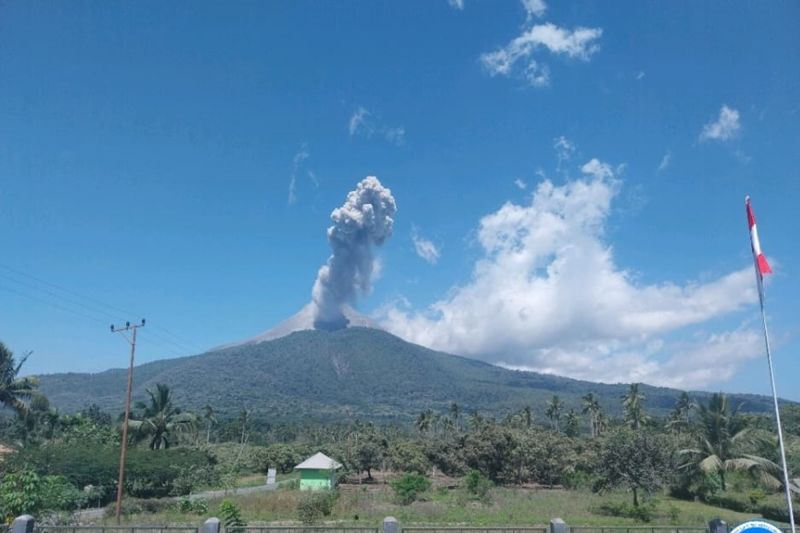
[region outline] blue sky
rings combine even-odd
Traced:
[[[370,292],[356,306],[408,340],[501,364],[605,381],[631,380],[701,389],[767,393],[768,385],[743,205],[744,195],[752,195],[764,250],[776,270],[767,290],[780,393],[798,401],[800,292],[795,204],[799,191],[795,158],[800,134],[800,36],[794,27],[800,8],[792,2],[569,2],[445,0],[424,2],[259,2],[245,3],[81,2],[68,5],[6,1],[0,11],[0,338],[19,354],[32,349],[29,372],[94,371],[126,365],[126,344],[108,331],[108,322],[147,317],[138,361],[184,355],[259,333],[307,304],[317,271],[331,253],[325,235],[332,211],[364,176],[375,175],[393,192],[398,208],[392,238],[376,252],[380,264]]]

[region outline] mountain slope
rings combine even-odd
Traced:
[[[559,394],[569,407],[579,408],[581,395],[591,391],[598,395],[607,413],[619,413],[619,397],[626,391],[627,385],[598,384],[530,372],[512,371],[474,360],[429,350],[377,329],[355,327],[333,332],[317,331],[299,331],[278,339],[230,347],[194,356],[148,363],[135,368],[134,398],[143,398],[146,389],[165,382],[174,392],[179,406],[197,411],[209,402],[222,416],[234,416],[244,408],[251,409],[256,417],[271,420],[295,419],[326,421],[350,417],[380,421],[409,422],[423,409],[445,410],[456,401],[465,413],[474,410],[499,415],[528,406],[542,419],[546,401],[554,394]],[[78,410],[93,402],[112,412],[121,412],[127,371],[116,369],[96,374],[57,374],[40,376],[40,386],[53,405],[67,412]],[[648,410],[663,414],[672,407],[680,390],[643,386]],[[735,394],[734,403],[745,401],[746,411],[767,412],[771,405],[766,397]],[[696,393],[696,398],[705,397],[708,393]]]

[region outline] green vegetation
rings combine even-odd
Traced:
[[[409,505],[419,497],[419,495],[428,490],[431,484],[429,480],[424,476],[417,473],[408,473],[397,479],[392,481],[391,485],[401,503],[405,505]]]
[[[36,389],[37,383],[35,379],[27,377],[19,377],[20,370],[30,354],[25,354],[18,363],[16,363],[12,352],[0,341],[0,405],[14,410],[18,415],[23,416],[28,412],[26,401],[31,399]]]
[[[149,397],[149,403],[137,402],[136,409],[140,412],[134,415],[129,422],[129,427],[133,432],[134,440],[148,440],[148,444],[151,449],[166,449],[177,440],[177,433],[189,431],[194,428],[196,417],[190,413],[181,413],[180,409],[175,406],[168,386],[163,384],[156,384],[156,391],[146,390]]]
[[[335,504],[339,495],[338,491],[334,490],[324,490],[320,491],[306,491],[297,503],[297,519],[304,524],[313,524],[319,522],[322,518],[331,516]]]
[[[513,371],[474,360],[425,349],[376,329],[351,328],[335,332],[303,331],[263,343],[214,351],[195,356],[147,363],[135,368],[134,400],[147,401],[156,383],[165,383],[174,393],[174,401],[185,411],[202,414],[198,440],[210,441],[214,430],[232,442],[237,429],[232,422],[246,406],[252,423],[296,426],[299,421],[329,424],[348,419],[369,420],[376,423],[411,426],[419,414],[430,409],[430,416],[446,414],[455,402],[461,411],[453,423],[462,425],[475,410],[485,415],[499,416],[529,408],[529,420],[548,420],[544,413],[554,393],[559,399],[552,423],[562,426],[571,408],[579,414],[584,406],[583,396],[592,393],[601,411],[609,416],[620,416],[623,410],[619,397],[628,393],[628,386],[599,384],[529,372]],[[62,413],[74,413],[93,403],[115,416],[123,410],[126,370],[111,370],[95,374],[61,374],[40,376],[41,390]],[[647,410],[651,416],[667,416],[682,391],[639,385],[638,392],[647,397]],[[772,401],[765,397],[749,395],[731,396],[733,404],[743,404],[749,412],[769,413]],[[693,400],[704,403],[709,395],[692,393]],[[207,418],[205,406],[213,406]]]
[[[198,404],[203,416],[184,409],[186,391],[155,381],[146,390],[149,401],[137,403],[132,417],[123,509],[129,523],[187,523],[211,512],[219,515],[232,531],[259,521],[377,523],[389,514],[406,523],[540,524],[557,515],[574,524],[631,524],[645,522],[698,525],[717,515],[734,522],[755,514],[783,522],[788,519],[776,466],[777,450],[768,416],[743,412],[729,396],[677,394],[659,410],[649,410],[649,403],[665,392],[636,384],[609,389],[602,385],[577,397],[573,390],[542,395],[540,389],[529,390],[541,403],[507,408],[500,414],[464,406],[452,398],[433,401],[399,425],[360,420],[348,406],[334,423],[274,421],[261,419],[243,402],[238,410],[219,409],[207,401]],[[95,403],[74,414],[61,414],[29,379],[24,392],[7,401],[0,417],[3,440],[16,450],[3,458],[0,474],[0,512],[5,518],[24,512],[46,515],[52,524],[78,520],[65,514],[84,507],[109,505],[116,493],[121,427]],[[503,370],[423,350],[386,335],[355,330],[354,334],[397,344],[399,363],[413,363],[444,380],[459,368],[476,380],[490,373],[502,381],[488,382],[496,393],[480,401],[496,406],[504,400]],[[323,452],[344,465],[337,473],[340,487],[327,492],[299,492],[293,467],[316,452]],[[354,346],[354,357],[337,361],[337,378],[326,375],[316,355],[314,370],[334,383],[309,381],[311,398],[348,393],[351,378],[365,379],[364,347]],[[800,406],[785,405],[788,460],[793,469],[800,467]],[[223,501],[200,491],[264,485],[267,471],[274,468],[279,474],[280,490],[239,495],[230,491]],[[380,387],[368,380],[361,383],[366,399],[377,398]],[[334,334],[297,338],[282,347],[288,350],[299,339],[339,342]],[[7,383],[18,383],[18,366],[7,351],[11,372]],[[394,414],[420,400],[391,404]],[[398,382],[398,389],[415,390],[418,384]],[[616,392],[615,404],[607,403],[610,390]],[[298,370],[287,359],[284,370]],[[460,385],[451,379],[448,386],[455,391]]]
[[[225,530],[234,533],[242,531],[240,528],[246,526],[247,524],[242,517],[241,512],[237,505],[229,499],[224,499],[219,506],[218,512],[221,522],[225,525]]]

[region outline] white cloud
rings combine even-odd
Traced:
[[[401,126],[396,127],[388,126],[382,123],[379,118],[365,108],[360,106],[353,113],[348,122],[348,129],[350,136],[362,136],[367,138],[371,138],[376,135],[382,137],[389,143],[401,146],[405,143],[405,128]]]
[[[705,125],[699,137],[700,141],[715,140],[722,141],[726,141],[735,137],[741,131],[740,115],[739,111],[730,107],[723,105],[720,111],[718,119]]]
[[[533,17],[537,17],[539,18],[543,16],[547,8],[546,2],[543,0],[521,0],[522,3],[527,15],[528,21]]]
[[[514,184],[521,190],[525,190],[527,187],[527,183],[522,180],[523,179],[518,178],[514,180]]]
[[[581,167],[582,172],[593,177],[597,180],[607,180],[614,177],[614,173],[610,165],[607,163],[602,162],[595,158],[593,158]]]
[[[596,41],[602,36],[602,29],[580,27],[570,30],[559,27],[551,23],[533,25],[504,47],[493,52],[481,54],[481,62],[491,76],[501,75],[506,76],[514,74],[522,76],[533,86],[540,87],[548,85],[550,79],[548,66],[540,64],[532,55],[538,50],[545,49],[554,54],[586,61],[600,48]]]
[[[474,265],[470,281],[452,287],[446,295],[421,312],[397,304],[381,310],[379,319],[390,332],[422,345],[509,366],[599,381],[645,381],[658,384],[698,387],[731,375],[742,362],[756,353],[749,330],[713,334],[688,345],[669,344],[664,338],[740,309],[756,300],[750,265],[708,282],[642,284],[614,262],[613,248],[606,241],[605,230],[612,203],[621,185],[608,164],[594,159],[582,166],[585,177],[558,186],[546,180],[539,184],[528,205],[509,202],[481,219],[476,236],[483,252]],[[721,354],[730,348],[733,357],[723,361]]]
[[[303,143],[298,151],[293,158],[292,168],[290,176],[288,191],[288,204],[294,204],[297,200],[296,190],[297,182],[297,175],[305,160],[307,160],[310,156],[308,149],[307,144]],[[309,170],[309,177],[316,183],[316,178]]]
[[[349,133],[351,136],[355,135],[361,131],[367,130],[366,132],[368,136],[372,134],[372,132],[367,124],[367,120],[370,114],[364,107],[358,107],[351,116],[349,120],[348,127]]]
[[[639,71],[637,75],[636,76],[636,80],[640,80],[646,77],[646,73],[643,71]]]
[[[668,150],[664,155],[661,160],[657,169],[658,172],[663,172],[668,168],[671,163],[672,155],[671,151]]]
[[[569,161],[575,152],[576,150],[575,144],[562,135],[554,139],[553,147],[556,153],[557,167],[560,170],[563,164]]]
[[[411,236],[417,255],[430,264],[436,264],[440,256],[440,250],[433,242],[419,235],[416,229],[414,229]]]
[[[389,142],[396,145],[400,146],[405,143],[405,129],[402,127],[388,127],[383,130],[384,138]]]
[[[448,0],[449,5],[454,8],[459,10],[463,10],[464,8],[464,0]]]

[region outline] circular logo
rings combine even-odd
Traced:
[[[760,520],[752,520],[743,523],[733,529],[730,533],[783,533],[783,531],[770,523]]]

